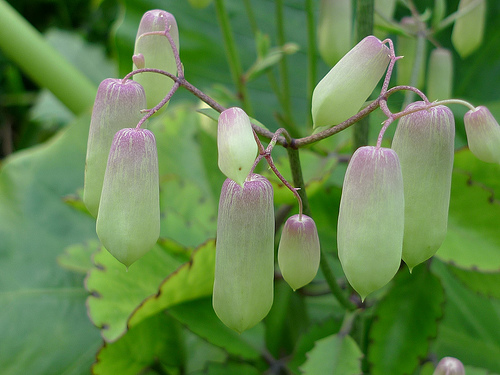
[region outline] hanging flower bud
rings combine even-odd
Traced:
[[[434,375],[465,375],[465,369],[461,361],[455,358],[451,357],[443,357],[438,364],[433,374]]]
[[[318,29],[318,49],[321,56],[326,63],[330,66],[334,66],[350,49],[352,45],[352,0],[321,0],[320,7]]]
[[[428,69],[427,86],[427,95],[430,101],[449,99],[452,95],[453,75],[453,58],[450,50],[442,48],[436,48],[431,52]]]
[[[274,222],[273,191],[270,182],[260,175],[254,174],[245,182],[243,188],[231,179],[226,179],[222,187],[219,205],[216,250],[216,260],[213,296],[213,306],[217,315],[225,325],[240,333],[261,321],[267,314],[272,306],[273,298],[274,263]]]
[[[468,144],[470,150],[477,158],[485,162],[494,163],[500,163],[500,126],[489,110],[483,106],[477,106],[474,110],[470,110],[465,114],[464,119],[465,128],[467,136]]]
[[[425,43],[423,46],[423,51],[417,54],[417,45],[418,41],[416,36],[412,36],[398,35],[397,40],[398,55],[404,56],[396,63],[396,80],[398,85],[413,85],[418,88],[422,88],[425,81],[425,61],[424,57],[426,53]],[[411,35],[417,35],[418,33],[419,23],[412,17],[405,17],[401,19],[401,27],[405,29]],[[416,83],[412,81],[413,72],[415,68],[415,64],[418,64],[418,75]]]
[[[468,56],[473,52],[481,45],[483,39],[486,16],[486,0],[460,0],[458,12],[468,11],[457,19],[453,27],[451,39],[452,43],[456,50],[463,59]],[[466,9],[472,9],[469,11]]]
[[[140,111],[146,107],[145,92],[139,83],[129,80],[124,82],[120,79],[105,79],[99,86],[93,109],[89,132],[86,161],[83,200],[88,210],[93,216],[97,217],[101,193],[107,161],[113,138],[116,132],[125,127],[133,127],[139,122],[142,116]]]
[[[218,152],[218,165],[220,170],[229,178],[235,181],[242,187],[245,180],[248,175],[255,160],[258,151],[258,147],[254,137],[250,120],[246,113],[240,108],[234,107],[226,110],[221,113],[218,120],[217,140]]]
[[[143,54],[141,53],[132,56],[133,63],[136,68],[137,66],[137,69],[141,69],[145,68],[145,59]]]
[[[433,256],[441,245],[446,236],[454,152],[454,143],[455,127],[453,114],[446,106],[437,106],[418,111],[405,116],[400,119],[392,142],[392,148],[398,154],[402,170],[404,184],[405,206],[405,226],[402,258],[411,270],[417,265]],[[424,102],[417,102],[409,105],[406,110],[413,109],[423,106]]]
[[[317,229],[314,220],[308,216],[304,215],[294,215],[289,218],[284,225],[278,250],[278,262],[283,277],[293,290],[300,288],[312,281],[316,275],[319,267],[320,257],[320,244]]]
[[[155,137],[148,129],[126,128],[116,133],[111,148],[107,165],[96,226],[97,234],[103,245],[114,257],[128,267],[152,248],[158,239],[160,230],[159,193],[159,178],[158,161]]]
[[[341,123],[357,113],[381,79],[390,61],[390,50],[379,40],[373,36],[368,36],[361,41],[343,57],[315,87],[312,98],[312,114],[314,127],[331,126]]]
[[[134,55],[143,54],[144,68],[153,68],[163,70],[175,74],[177,73],[176,63],[173,51],[167,37],[163,35],[152,35],[147,33],[156,32],[164,32],[167,28],[178,50],[179,48],[179,38],[177,24],[174,16],[166,11],[160,10],[152,10],[145,13],[142,18],[137,33],[135,44]],[[172,87],[174,83],[170,78],[156,73],[142,73],[134,76],[134,80],[138,82],[144,87],[146,94],[148,108],[152,108],[160,103]],[[134,62],[134,70],[140,67]]]
[[[387,284],[396,273],[400,265],[402,248],[404,224],[404,209],[403,180],[397,153],[390,149],[365,146],[356,150],[352,157],[347,169],[344,181],[341,199],[337,233],[338,253],[344,272],[350,284],[360,295],[363,301],[368,294]]]

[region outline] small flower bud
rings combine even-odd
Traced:
[[[396,80],[398,85],[414,85],[418,88],[422,88],[425,82],[425,61],[424,57],[426,54],[424,43],[424,49],[421,53],[417,55],[417,38],[413,36],[398,35],[397,40],[398,54],[404,57],[396,62]],[[401,21],[401,27],[408,31],[410,35],[418,34],[419,23],[412,17],[404,17]],[[415,64],[419,64],[417,82],[411,82]]]
[[[465,375],[465,369],[461,361],[455,358],[451,357],[443,357],[438,364],[433,374],[434,375]]]
[[[134,55],[143,54],[145,64],[143,67],[163,70],[173,74],[177,73],[175,58],[170,44],[166,36],[162,35],[151,35],[146,33],[155,32],[164,32],[168,27],[171,37],[179,50],[179,37],[177,25],[175,18],[172,14],[162,10],[150,10],[143,15],[138,30],[135,43]],[[162,101],[174,84],[173,80],[165,76],[154,73],[142,73],[134,76],[134,80],[138,82],[144,87],[146,94],[148,108],[152,108]],[[134,61],[134,69],[139,68]]]
[[[411,270],[417,265],[434,255],[443,242],[447,232],[447,226],[454,152],[454,143],[455,127],[453,114],[446,106],[436,106],[428,109],[424,109],[405,116],[400,119],[391,146],[399,156],[403,176],[405,203],[404,234],[402,258]],[[423,102],[409,104],[406,110],[422,106]]]
[[[151,249],[159,238],[160,226],[159,197],[159,178],[158,161],[155,137],[150,131],[145,129],[128,128],[118,131],[113,140],[107,165],[96,226],[97,234],[103,245],[114,257],[128,267]]]
[[[428,69],[427,86],[427,95],[430,101],[449,99],[452,95],[453,75],[453,58],[450,50],[442,48],[436,48],[431,53]]]
[[[478,48],[481,44],[483,39],[486,16],[486,0],[460,0],[458,11],[464,11],[471,6],[474,6],[474,8],[458,18],[453,27],[451,39],[453,45],[461,57],[464,58],[468,56]]]
[[[133,63],[137,69],[141,69],[145,68],[145,59],[143,54],[141,53],[132,56]]]
[[[343,57],[315,87],[312,98],[312,114],[314,127],[329,126],[341,123],[357,113],[381,79],[390,61],[390,50],[379,40],[373,36],[368,36],[361,41]]]
[[[320,5],[319,19],[317,36],[318,40],[318,49],[321,56],[326,63],[330,66],[334,66],[350,49],[352,45],[352,0],[321,0]]]
[[[468,144],[470,151],[479,159],[485,162],[494,163],[500,163],[500,126],[489,110],[483,106],[478,106],[473,110],[469,110],[464,117],[464,123],[467,136]]]
[[[217,140],[218,152],[218,165],[220,170],[229,178],[233,180],[242,186],[252,167],[258,151],[258,147],[254,137],[250,120],[246,113],[240,108],[234,107],[226,110],[221,113],[218,120]]]
[[[260,175],[254,174],[244,184],[243,188],[231,179],[226,179],[222,187],[219,205],[216,250],[216,260],[213,296],[213,307],[220,320],[227,326],[240,333],[261,321],[268,314],[273,302],[274,258],[274,222],[273,191],[270,182]]]
[[[300,215],[294,215],[287,220],[283,228],[278,250],[278,261],[281,272],[284,279],[290,286],[294,290],[302,287],[313,280],[318,270],[320,259],[320,244],[317,229],[314,220],[308,216],[304,215],[300,218]]]
[[[144,90],[140,84],[131,80],[124,82],[120,79],[106,79],[99,85],[93,109],[89,132],[86,161],[83,200],[90,213],[95,217],[97,216],[106,166],[111,145],[115,133],[125,127],[133,127],[139,122],[142,116],[140,111],[146,107],[146,102]]]
[[[350,284],[360,295],[363,301],[368,294],[387,284],[396,273],[400,265],[402,248],[404,224],[404,209],[403,180],[397,153],[390,149],[365,146],[356,150],[349,163],[344,180],[339,212],[337,238],[338,246],[338,254],[345,274]]]

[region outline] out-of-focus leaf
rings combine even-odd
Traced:
[[[72,245],[66,248],[62,254],[57,257],[57,261],[60,266],[71,271],[79,273],[85,275],[93,266],[91,259],[92,254],[94,253],[99,246],[98,241],[94,240],[90,240],[88,244],[78,244]]]
[[[307,354],[308,358],[301,368],[303,375],[329,374],[334,374],[357,375],[362,373],[361,366],[361,361],[363,354],[353,339],[347,335],[335,334],[316,341],[314,348]]]
[[[475,366],[499,373],[500,369],[500,334],[500,300],[483,297],[463,286],[452,274],[446,265],[438,260],[433,260],[432,265],[432,271],[441,279],[446,295],[446,301],[443,318],[439,327],[438,335],[433,345],[433,351],[439,358],[450,356],[460,359],[466,365]]]
[[[174,306],[169,309],[168,313],[184,325],[188,329],[210,343],[222,348],[230,354],[230,355],[240,357],[247,360],[255,360],[259,358],[260,354],[259,349],[254,346],[249,337],[252,333],[247,331],[241,334],[239,334],[224,325],[219,319],[214,312],[210,298],[204,298]]]
[[[258,369],[251,365],[246,363],[228,362],[224,363],[209,363],[203,371],[199,371],[192,374],[193,375],[236,375],[234,374],[243,375],[260,375],[261,373]]]
[[[479,272],[472,270],[464,270],[460,268],[454,267],[450,265],[449,268],[450,270],[466,287],[487,297],[492,297],[500,299],[500,273],[491,273]]]
[[[128,331],[125,335],[115,342],[111,343],[105,343],[97,355],[97,359],[92,368],[93,374],[98,375],[118,374],[123,375],[135,375],[147,368],[158,363],[169,366],[179,367],[183,365],[185,356],[185,350],[182,339],[181,330],[178,324],[171,318],[164,313],[160,313],[143,321],[133,328]]]
[[[429,349],[429,341],[437,335],[438,329],[438,320],[442,317],[443,311],[444,295],[442,286],[438,278],[428,271],[424,264],[414,269],[411,275],[405,270],[400,271],[396,277],[392,288],[376,308],[375,319],[369,334],[371,342],[369,354],[369,359],[373,375],[388,375],[411,374],[417,367],[420,359],[425,357]]]

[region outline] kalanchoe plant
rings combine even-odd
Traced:
[[[439,100],[443,100],[451,97],[453,86],[453,58],[450,50],[443,48],[435,48],[431,53],[429,61],[427,81],[427,95],[430,101]]]
[[[465,375],[465,370],[463,365],[461,361],[456,358],[450,357],[445,357],[440,360],[433,374],[434,375]]]
[[[107,161],[113,138],[116,132],[123,128],[135,126],[142,116],[141,112],[146,106],[146,100],[144,90],[140,84],[134,81],[108,78],[101,82],[96,97],[91,120],[87,148],[83,200],[90,213],[95,217],[97,216]]]
[[[390,149],[370,146],[360,148],[354,153],[346,171],[341,198],[337,232],[338,254],[345,274],[350,284],[360,294],[362,301],[371,293],[387,284],[396,273],[400,265],[403,240],[404,222],[404,209],[403,178],[397,153]]]
[[[217,226],[216,258],[215,275],[213,293],[213,306],[216,313],[223,323],[238,332],[243,332],[260,322],[268,313],[273,302],[274,258],[274,221],[273,190],[269,180],[257,174],[252,174],[242,187],[232,179],[226,179],[222,187],[220,199]]]
[[[403,251],[402,258],[411,270],[417,265],[434,255],[446,237],[454,152],[455,123],[452,112],[446,106],[436,106],[406,115],[400,119],[391,146],[396,152],[399,158],[403,174],[405,207]],[[425,106],[425,102],[417,102],[409,105],[406,109],[411,111]]]
[[[319,267],[320,259],[320,244],[316,225],[313,219],[306,215],[296,214],[287,219],[282,231],[278,251],[278,264],[283,277],[293,290],[299,289],[312,281],[316,275]]]
[[[159,180],[158,161],[155,137],[149,130],[137,128],[126,128],[117,132],[113,140],[106,169],[96,227],[97,234],[104,247],[118,260],[128,267],[151,249],[159,238],[160,226],[159,197]]]
[[[484,29],[486,17],[486,0],[460,0],[458,11],[461,13],[459,17],[454,24],[451,38],[453,45],[462,58],[469,56],[473,52],[481,45],[484,35]]]
[[[469,148],[474,155],[479,159],[485,162],[492,163],[500,163],[500,126],[489,110],[483,106],[479,106],[474,109],[469,110],[464,117],[464,122],[467,138]]]
[[[218,160],[219,169],[229,178],[233,180],[243,187],[243,183],[250,172],[258,152],[258,147],[255,141],[249,117],[242,109],[236,107],[225,110],[221,113],[218,120],[217,138]]]

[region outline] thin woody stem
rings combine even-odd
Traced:
[[[145,121],[160,110],[171,98],[180,86],[178,82],[175,82],[172,88],[169,92],[163,99],[162,101],[153,108],[143,117],[141,119],[135,128],[139,129]]]

